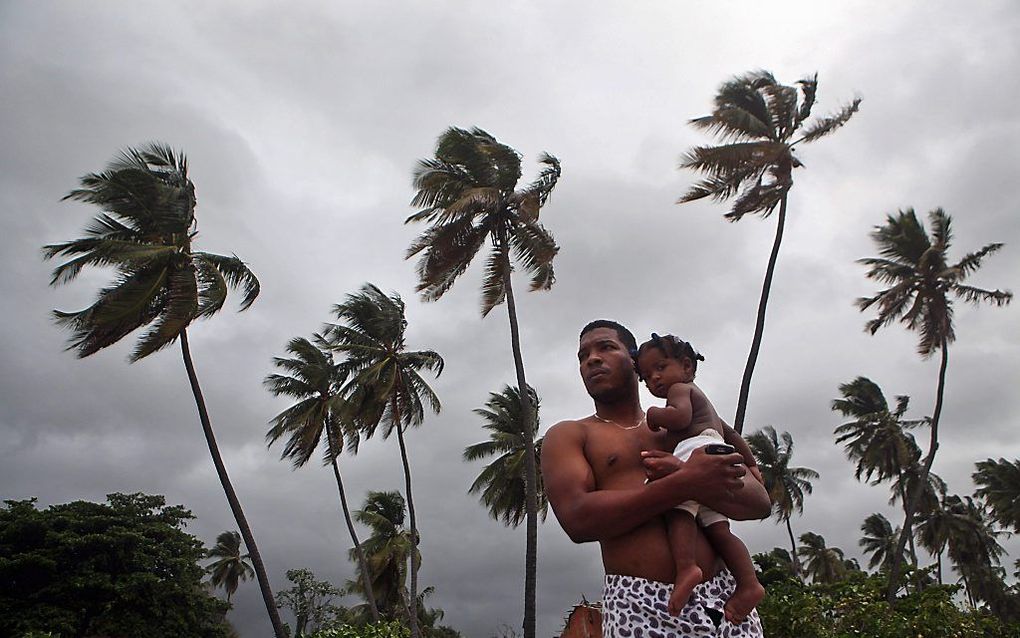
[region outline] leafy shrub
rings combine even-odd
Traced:
[[[317,632],[309,636],[309,638],[408,638],[410,633],[407,627],[397,621],[373,623],[360,626],[355,626],[347,624],[337,625]]]

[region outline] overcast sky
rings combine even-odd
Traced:
[[[813,530],[857,558],[860,522],[873,511],[901,520],[887,504],[888,489],[859,485],[831,432],[842,420],[828,408],[839,384],[866,374],[891,396],[910,394],[912,418],[931,414],[938,362],[915,355],[916,337],[895,325],[872,338],[852,301],[877,289],[854,259],[875,254],[868,231],[900,208],[944,208],[955,220],[955,257],[996,240],[1006,244],[971,280],[976,286],[1016,290],[1020,263],[1020,83],[1020,6],[1010,0],[969,3],[507,2],[292,2],[7,2],[0,3],[0,289],[6,310],[0,341],[0,497],[39,499],[41,505],[136,491],[163,494],[198,515],[188,529],[210,545],[220,531],[236,528],[215,475],[176,346],[129,367],[130,340],[79,362],[47,312],[85,307],[110,273],[89,271],[72,284],[53,291],[40,246],[78,236],[96,209],[60,200],[84,174],[101,170],[119,149],[159,139],[186,152],[198,195],[199,247],[244,258],[261,280],[263,293],[248,312],[235,314],[236,303],[190,331],[194,356],[222,450],[276,589],[286,588],[285,570],[304,567],[340,585],[353,574],[331,474],[316,465],[295,471],[263,442],[268,420],[289,404],[266,393],[261,382],[290,338],[316,332],[342,297],[369,281],[407,300],[409,346],[439,350],[448,366],[434,384],[444,410],[408,436],[423,554],[420,583],[437,588],[431,600],[465,636],[488,638],[502,625],[521,626],[524,531],[503,529],[466,490],[483,465],[461,462],[463,448],[486,437],[473,410],[514,378],[504,307],[480,319],[479,268],[473,268],[440,302],[424,304],[414,297],[414,265],[402,256],[420,228],[406,226],[414,165],[448,126],[480,126],[522,153],[528,179],[542,150],[561,159],[563,176],[541,218],[561,245],[553,291],[518,295],[525,365],[542,398],[541,428],[592,412],[576,370],[577,331],[589,320],[606,316],[627,323],[641,339],[651,331],[681,333],[706,355],[698,380],[723,415],[733,415],[775,219],[727,223],[717,203],[673,204],[695,177],[675,168],[686,148],[711,141],[686,121],[708,113],[718,84],[736,74],[764,67],[788,84],[818,71],[818,115],[861,95],[862,109],[842,131],[802,149],[762,347],[749,404],[748,430],[772,425],[796,439],[794,462],[822,473],[794,532]],[[1020,302],[1005,308],[957,306],[937,471],[955,493],[970,494],[976,460],[1020,456]],[[600,598],[601,568],[596,544],[572,545],[551,516],[539,530],[538,635],[551,636],[580,596]],[[360,506],[367,490],[402,489],[396,442],[373,441],[341,464],[352,500]],[[256,585],[249,582],[239,589],[230,618],[245,638],[271,634]],[[754,553],[787,544],[783,528],[769,521],[736,527]],[[1014,539],[1008,564],[1020,556]]]

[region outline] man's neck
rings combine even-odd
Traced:
[[[604,419],[628,425],[638,421],[644,415],[638,398],[635,394],[634,396],[619,399],[611,401],[603,401],[595,400],[595,414]]]

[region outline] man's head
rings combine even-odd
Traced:
[[[588,394],[597,401],[610,402],[625,399],[631,399],[637,396],[637,376],[633,365],[632,356],[636,349],[636,340],[628,329],[617,322],[606,320],[597,320],[588,324],[581,330],[578,353],[579,369]]]

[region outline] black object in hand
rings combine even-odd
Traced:
[[[704,447],[706,454],[715,455],[725,455],[735,453],[736,451],[734,447],[727,444],[718,443],[720,444],[710,444]]]

